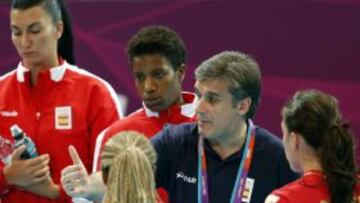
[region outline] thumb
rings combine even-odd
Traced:
[[[75,147],[71,145],[70,145],[68,149],[70,155],[72,160],[75,165],[81,165],[83,166],[82,160],[80,158]]]
[[[22,158],[20,158],[22,154],[26,149],[26,146],[25,145],[21,145],[21,146],[15,149],[12,154],[12,158],[10,159],[15,160],[19,160]]]

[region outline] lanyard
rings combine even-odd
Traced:
[[[249,126],[247,130],[245,145],[242,155],[241,161],[238,170],[237,175],[231,197],[230,203],[241,203],[242,196],[248,172],[250,167],[255,141],[255,127],[250,119],[249,122]],[[201,136],[199,136],[198,157],[198,203],[209,203],[208,184],[208,177],[207,172],[206,157],[203,144],[203,140]]]

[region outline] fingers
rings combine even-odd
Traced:
[[[34,179],[37,178],[47,176],[50,174],[50,170],[49,166],[47,166],[45,167],[35,171],[33,174]]]
[[[72,197],[84,197],[85,193],[85,189],[88,183],[87,180],[86,176],[85,178],[79,179],[73,179],[70,181],[65,181],[64,183],[62,179],[61,183],[62,181],[62,186],[67,195],[68,195]]]
[[[20,157],[22,153],[26,150],[26,146],[24,145],[19,146],[21,147],[16,148],[12,154],[12,160],[17,160],[21,159]]]
[[[40,168],[41,166],[43,167],[48,165],[50,161],[49,155],[48,154],[44,154],[42,155],[28,160],[27,163],[29,167],[36,167]]]
[[[62,182],[62,186],[67,194],[72,197],[83,197],[83,196],[85,192],[85,188],[87,183],[87,179],[85,177],[84,179],[67,181],[68,182]]]
[[[88,175],[84,165],[83,164],[74,146],[69,146],[68,150],[71,158],[73,162],[73,165],[67,167],[62,170],[61,175],[61,182],[64,189],[67,194],[68,195],[72,197],[84,197],[85,191],[86,186],[87,188],[88,180]]]
[[[14,156],[12,162],[8,167],[4,169],[4,173],[9,181],[7,181],[13,185],[24,187],[40,182],[49,177],[50,172],[49,163],[50,160],[48,155],[42,155],[35,158],[23,160],[19,158],[24,149],[24,146],[20,146],[13,154]]]
[[[72,173],[74,172],[81,171],[82,169],[82,167],[78,165],[71,165],[69,166],[68,166],[62,170],[61,175],[62,176],[67,176],[67,175]]]
[[[69,188],[71,188],[71,190],[78,189],[85,187],[86,187],[87,181],[87,179],[80,179],[78,180],[74,180],[70,182],[66,183],[68,184],[63,184],[65,185]]]
[[[48,178],[50,177],[50,171],[49,162],[50,160],[48,155],[47,154],[28,160],[27,161],[27,166],[29,167],[30,177],[31,184],[36,184],[43,181]]]
[[[68,196],[75,198],[78,197],[84,197],[85,191],[83,188],[76,188],[69,185],[63,185],[63,188]]]
[[[62,177],[63,178],[61,178],[63,182],[67,182],[70,181],[87,177],[87,172],[74,146],[70,145],[68,149],[69,151],[69,153],[74,164],[63,169],[61,173]]]
[[[37,184],[44,181],[49,178],[51,178],[50,176],[50,172],[48,169],[47,172],[43,171],[43,174],[39,175],[40,176],[35,176],[31,181],[32,186],[33,184]]]
[[[83,167],[79,165],[71,165],[62,170],[61,177],[61,182],[64,189],[67,194],[72,197],[82,197],[84,194],[84,188],[86,187],[87,183],[87,172],[83,170]]]
[[[83,165],[83,164],[79,156],[75,147],[71,145],[70,145],[68,149],[70,155],[72,160],[75,165]]]
[[[84,179],[87,177],[87,173],[84,171],[83,171],[81,166],[75,165],[74,165],[66,167],[62,172],[61,181],[64,184],[68,184],[68,183],[82,179]]]
[[[25,160],[27,161],[26,167],[27,166],[29,171],[31,175],[31,177],[36,177],[43,176],[47,173],[51,173],[50,172],[49,164],[50,160],[48,155],[42,155],[40,156],[29,160]]]

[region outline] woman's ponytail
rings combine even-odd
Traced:
[[[308,145],[312,147],[317,152],[328,186],[330,194],[330,203],[352,203],[354,200],[354,192],[357,179],[357,168],[355,162],[354,142],[352,133],[349,130],[349,124],[342,124],[342,118],[337,104],[337,100],[332,96],[316,90],[298,91],[294,96],[282,110],[282,117],[289,132],[295,132],[302,136]]]
[[[68,12],[64,4],[63,0],[57,0],[61,11],[61,13],[64,29],[63,28],[63,33],[61,37],[58,42],[58,54],[66,60],[67,62],[71,64],[75,64],[75,59],[73,47],[73,35],[72,31],[71,20]]]
[[[351,203],[353,200],[353,191],[356,184],[356,166],[354,161],[355,159],[353,145],[354,147],[354,142],[351,134],[348,129],[347,123],[342,125],[336,124],[331,126],[324,132],[326,137],[323,141],[318,151],[323,170],[328,184],[332,203]]]

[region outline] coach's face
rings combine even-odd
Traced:
[[[229,91],[229,86],[227,82],[222,80],[218,78],[212,78],[199,81],[196,81],[195,86],[195,91],[198,97],[199,101],[196,110],[198,129],[199,134],[208,140],[217,142],[222,140],[227,137],[233,135],[239,131],[241,125],[239,125],[240,120],[248,110],[244,111],[238,108],[241,102],[234,103],[232,98],[233,98]]]

